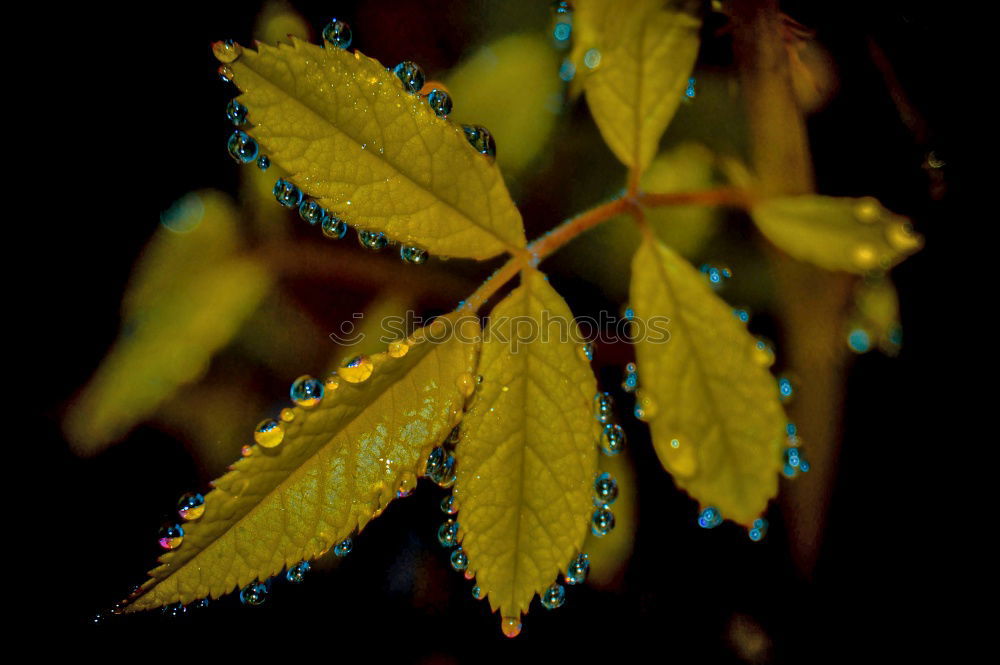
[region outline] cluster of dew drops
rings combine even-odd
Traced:
[[[281,206],[298,210],[299,216],[312,227],[318,225],[324,237],[333,240],[343,239],[349,231],[348,223],[339,216],[325,209],[317,202],[306,197],[299,187],[287,179],[282,178],[277,180],[273,190],[274,197]],[[248,125],[249,109],[234,98],[229,103],[226,110],[227,117],[236,128],[227,141],[227,148],[231,157],[239,164],[255,163],[262,171],[270,167],[270,157],[261,153],[258,143],[244,130]],[[464,136],[475,151],[492,162],[496,155],[496,144],[492,135],[486,128],[476,125],[462,125]],[[407,93],[419,95],[425,85],[425,74],[415,62],[403,61],[392,69]],[[325,48],[348,49],[354,39],[348,22],[333,18],[322,31]],[[234,76],[230,64],[238,59],[242,53],[242,47],[232,40],[213,44],[214,55],[222,64],[218,72],[223,81],[231,82]],[[447,119],[453,108],[452,99],[444,89],[433,88],[423,97],[431,110],[440,118]],[[378,251],[396,243],[380,231],[357,229],[357,237],[360,245],[369,250]],[[425,263],[428,257],[427,250],[415,244],[400,244],[399,255],[404,262],[416,265]]]

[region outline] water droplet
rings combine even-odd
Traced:
[[[425,263],[428,257],[428,252],[424,249],[420,247],[411,245],[405,245],[400,247],[400,257],[404,262],[415,265],[419,265]]]
[[[477,600],[482,600],[485,596],[480,586],[477,585],[472,588],[471,593],[473,598]]]
[[[670,440],[669,447],[664,448],[661,453],[670,472],[682,477],[690,477],[694,475],[698,469],[698,458],[694,447],[680,437],[677,437]]]
[[[290,398],[292,402],[301,407],[306,408],[312,408],[319,404],[323,398],[324,394],[324,386],[323,382],[308,375],[304,375],[297,378],[292,384],[290,390]]]
[[[272,419],[265,419],[258,424],[254,432],[254,438],[257,444],[265,448],[274,448],[282,442],[284,434],[284,430],[281,424]]]
[[[388,355],[393,358],[403,358],[408,352],[410,347],[405,341],[394,341],[389,344],[387,350]]]
[[[295,413],[293,409],[287,407],[282,409],[279,415],[281,421],[286,422],[292,422],[295,418]]]
[[[221,80],[226,83],[231,83],[234,77],[234,73],[231,67],[227,65],[221,65],[217,71],[218,74]]]
[[[237,163],[244,164],[251,162],[257,158],[259,149],[256,141],[242,130],[235,130],[227,142],[227,149],[230,155]]]
[[[712,529],[722,524],[723,518],[720,512],[714,507],[708,506],[700,514],[698,518],[698,523],[700,527],[707,529]]]
[[[334,550],[334,554],[338,557],[343,557],[348,555],[353,549],[353,541],[351,537],[348,537],[335,545]]]
[[[560,79],[565,82],[570,82],[575,78],[576,72],[576,67],[572,60],[566,58],[561,63],[558,74]]]
[[[696,94],[695,86],[696,82],[696,79],[692,77],[693,78],[689,78],[687,86],[685,90],[685,96],[689,99],[695,98]]]
[[[786,402],[792,398],[794,390],[792,383],[787,377],[781,377],[777,380],[780,401]]]
[[[237,100],[233,99],[228,103],[226,110],[226,116],[235,126],[240,127],[246,123],[248,108]]]
[[[435,447],[429,454],[425,466],[425,475],[432,478],[439,472],[445,460],[447,454],[443,447]]]
[[[552,9],[555,14],[571,14],[573,10],[571,3],[566,0],[560,0],[552,3]]]
[[[351,360],[338,370],[339,377],[348,382],[354,384],[361,383],[369,379],[372,374],[374,369],[372,360],[367,355],[359,355]]]
[[[627,393],[634,393],[638,386],[638,381],[637,366],[635,362],[631,362],[626,365],[621,389]]]
[[[183,542],[185,533],[183,528],[178,524],[169,524],[161,527],[158,534],[158,542],[161,548],[168,550],[172,550],[178,548]]]
[[[568,566],[564,578],[566,584],[573,585],[583,584],[586,580],[589,570],[589,557],[586,553],[581,553],[571,561]]]
[[[352,42],[352,30],[347,22],[333,18],[325,27],[322,34],[324,41],[335,47],[342,49],[348,49]]]
[[[618,487],[616,481],[610,473],[604,472],[597,477],[594,484],[594,503],[598,506],[608,506],[612,504],[616,501],[618,494]]]
[[[242,46],[237,43],[233,40],[225,40],[212,43],[212,48],[214,56],[222,63],[228,64],[237,60],[242,53]]]
[[[253,453],[253,447],[249,444],[241,447],[241,455],[244,457],[250,457]]]
[[[519,618],[509,617],[503,617],[501,620],[501,630],[504,635],[509,638],[514,638],[518,636],[522,629],[522,624]]]
[[[178,513],[181,518],[189,521],[196,520],[204,514],[205,510],[205,500],[202,494],[195,492],[191,492],[183,495],[180,499],[177,505],[177,509]]]
[[[286,573],[286,578],[289,583],[299,584],[304,581],[306,574],[311,570],[311,564],[307,561],[302,561],[288,569]]]
[[[468,141],[477,152],[491,159],[495,158],[496,154],[496,147],[494,139],[491,133],[485,127],[477,126],[463,125],[463,130]]]
[[[766,340],[758,338],[754,345],[753,352],[753,358],[761,367],[771,367],[775,361],[775,353],[772,345]]]
[[[165,616],[176,618],[183,616],[187,611],[185,606],[182,603],[178,602],[162,607],[160,612]]]
[[[457,425],[453,427],[445,441],[446,445],[453,449],[460,442],[461,436],[461,427]]]
[[[548,610],[553,610],[562,606],[565,602],[565,598],[566,594],[565,589],[561,584],[553,584],[541,595],[541,604]]]
[[[619,454],[622,450],[625,444],[626,439],[624,430],[620,425],[613,423],[605,423],[601,437],[601,450],[605,455],[612,456]]]
[[[761,541],[767,533],[768,523],[766,519],[762,518],[759,518],[754,521],[752,525],[748,530],[748,535],[751,540],[755,542]]]
[[[640,388],[636,393],[636,402],[633,413],[635,417],[645,422],[648,422],[655,418],[658,411],[658,405],[652,396],[644,393]]]
[[[327,212],[320,206],[318,202],[311,200],[303,200],[298,207],[300,218],[311,225],[315,225],[322,220]]]
[[[326,392],[334,391],[339,388],[340,384],[340,379],[339,375],[335,372],[330,372],[324,381],[324,387]]]
[[[600,392],[595,395],[594,400],[594,409],[595,419],[600,423],[609,423],[613,416],[613,398],[608,392]]]
[[[854,213],[857,220],[864,224],[872,224],[878,221],[882,217],[881,207],[878,201],[871,197],[864,197],[857,202],[854,209]]]
[[[743,323],[748,323],[750,318],[749,312],[745,309],[738,308],[733,310],[733,314]]]
[[[438,532],[438,541],[443,547],[450,548],[455,546],[458,542],[459,523],[452,519],[449,519],[440,526]]]
[[[460,545],[452,553],[450,557],[450,562],[453,569],[460,572],[465,570],[468,565],[468,557]]]
[[[438,117],[447,117],[451,112],[453,104],[449,95],[446,91],[435,88],[428,94],[427,100],[430,107]]]
[[[566,43],[570,38],[572,31],[572,26],[569,21],[561,20],[555,24],[553,31],[553,37],[557,43]]]
[[[718,288],[727,279],[731,278],[732,274],[729,268],[724,266],[714,266],[706,263],[702,265],[700,269],[708,278],[710,285],[714,288]]]
[[[210,602],[208,598],[202,598],[194,601],[188,606],[190,610],[191,609],[196,611],[205,609],[210,606]]]
[[[443,488],[450,488],[455,482],[457,477],[455,468],[456,460],[455,455],[441,449],[444,455],[443,459],[437,467],[432,472],[428,471],[428,476],[439,486]],[[428,461],[428,469],[430,469],[430,458]]]
[[[598,537],[602,537],[608,534],[615,527],[615,519],[613,513],[609,510],[605,508],[598,508],[593,512],[591,520],[591,530],[592,534]]]
[[[417,483],[417,478],[414,473],[407,471],[402,474],[397,490],[397,498],[405,498],[411,495],[416,487]]]
[[[370,250],[377,251],[385,248],[388,244],[388,240],[384,233],[375,231],[365,230],[358,229],[358,237],[359,243],[364,247]]]
[[[266,601],[269,591],[267,583],[255,582],[244,587],[240,592],[240,600],[242,604],[249,606],[260,606]]]
[[[454,495],[450,494],[443,498],[440,505],[442,512],[449,515],[455,515],[458,511],[455,501]]]
[[[302,201],[303,197],[301,190],[291,182],[285,179],[278,179],[273,189],[273,193],[278,203],[283,206],[289,208],[298,208]]]
[[[395,66],[393,71],[403,84],[404,89],[411,93],[417,93],[423,88],[425,81],[425,76],[421,68],[415,63],[411,61],[404,61]]]
[[[602,59],[602,55],[599,49],[595,48],[590,48],[584,55],[584,64],[588,69],[595,70],[600,64]]]
[[[581,356],[585,361],[589,362],[593,360],[594,350],[594,346],[591,342],[586,342],[579,347],[579,352]]]
[[[348,229],[347,223],[343,220],[327,212],[325,212],[321,220],[321,229],[324,236],[328,238],[337,240],[342,239],[346,236]]]
[[[266,155],[260,155],[257,161],[257,166],[261,171],[265,171],[269,168],[271,163],[269,157]]]
[[[849,348],[856,353],[862,354],[868,352],[871,348],[871,340],[867,331],[862,328],[855,328],[850,331],[847,337],[847,343]]]

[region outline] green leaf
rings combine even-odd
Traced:
[[[751,213],[758,228],[773,243],[796,259],[807,261],[827,270],[861,273],[889,269],[922,247],[923,237],[913,232],[908,219],[888,211],[875,198],[845,198],[811,195],[766,198],[753,206]]]
[[[664,2],[658,0],[638,0],[618,5],[606,14],[602,32],[591,47],[600,53],[600,63],[586,78],[583,85],[591,111],[605,141],[618,158],[627,166],[641,172],[649,165],[657,151],[660,139],[680,104],[698,53],[700,20],[686,13],[662,9]]]
[[[755,341],[725,302],[711,290],[706,277],[669,248],[647,237],[637,252],[632,265],[631,304],[644,329],[635,341],[640,387],[639,398],[646,408],[654,446],[663,465],[672,474],[677,484],[703,505],[717,507],[725,517],[747,526],[765,510],[768,500],[776,494],[786,419],[779,401],[775,379],[756,358]]]
[[[205,496],[205,512],[199,519],[184,524],[185,536],[179,548],[163,555],[148,581],[129,599],[127,611],[145,610],[177,602],[189,603],[202,597],[218,597],[255,580],[265,580],[290,565],[319,556],[377,516],[404,486],[412,489],[432,447],[442,441],[460,417],[479,347],[479,323],[474,317],[447,316],[416,332],[403,350],[370,356],[370,375],[368,365],[342,369],[338,387],[328,382],[325,397],[313,408],[294,407],[291,422],[282,422],[283,436],[277,447],[253,446],[251,454],[234,463],[231,471],[216,481],[213,490]]]
[[[579,343],[580,336],[568,307],[540,272],[530,269],[522,273],[522,284],[498,304],[492,312],[478,373],[484,377],[461,427],[455,495],[459,511],[460,535],[478,584],[505,621],[519,621],[536,593],[542,593],[582,548],[593,508],[591,494],[597,467],[597,427],[592,404],[597,384]],[[540,336],[547,331],[547,342]]]
[[[259,46],[259,51],[243,48],[240,57],[230,64],[234,83],[243,91],[240,101],[248,107],[252,135],[272,161],[291,173],[291,180],[330,211],[360,228],[385,232],[392,240],[421,246],[436,255],[482,259],[526,246],[523,225],[497,167],[470,146],[461,128],[436,115],[421,97],[406,92],[397,77],[376,61],[359,53],[323,47],[293,39],[293,45]]]
[[[136,424],[150,417],[161,403],[183,385],[200,379],[214,353],[228,343],[271,288],[272,277],[266,268],[252,257],[241,255],[236,214],[228,198],[218,193],[208,191],[187,195],[169,211],[136,266],[122,305],[122,332],[93,377],[68,410],[63,426],[70,442],[79,453],[92,454],[126,434]]]

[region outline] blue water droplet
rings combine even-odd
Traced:
[[[286,570],[286,580],[295,584],[299,584],[303,582],[307,574],[311,568],[311,564],[307,561],[302,561]]]
[[[572,26],[569,21],[559,20],[553,28],[553,37],[557,43],[564,43],[569,40],[572,32]]]
[[[384,233],[375,231],[365,230],[358,229],[358,237],[359,243],[364,247],[370,250],[377,251],[385,248],[388,244],[388,240]]]
[[[590,342],[585,342],[580,348],[581,356],[589,362],[593,360],[594,354],[594,344]]]
[[[722,524],[723,518],[719,510],[714,507],[710,506],[704,509],[700,514],[698,520],[699,526],[706,529],[712,529]]]
[[[400,248],[400,257],[404,262],[415,265],[419,265],[425,263],[428,257],[428,252],[421,247],[410,245],[405,245]]]
[[[248,111],[248,108],[237,100],[233,99],[228,104],[226,108],[226,116],[235,126],[240,127],[246,123]]]
[[[178,513],[181,518],[189,521],[198,519],[203,515],[205,508],[205,500],[202,494],[195,492],[191,492],[183,495],[178,502],[177,509]]]
[[[454,485],[457,477],[455,468],[456,462],[455,456],[451,453],[445,451],[444,457],[433,473],[427,473],[431,480],[443,488],[448,488]]]
[[[271,163],[270,158],[266,155],[260,155],[257,161],[257,166],[261,171],[265,171],[269,168]]]
[[[636,363],[631,362],[626,365],[622,385],[622,390],[627,393],[634,393],[638,386],[638,376]]]
[[[210,600],[207,598],[202,598],[194,601],[189,605],[189,609],[196,610],[202,610],[208,608],[210,604]]]
[[[786,434],[790,437],[797,436],[797,427],[794,423],[790,422],[786,426]]]
[[[616,481],[610,473],[604,472],[597,477],[594,484],[594,501],[597,506],[607,506],[613,504],[617,498],[618,494],[618,487]]]
[[[552,9],[555,14],[571,14],[573,10],[571,3],[566,0],[560,0],[552,3]]]
[[[748,535],[751,540],[755,542],[761,541],[767,533],[768,523],[766,519],[762,518],[759,518],[754,521],[752,525],[748,530]]]
[[[786,377],[780,377],[778,380],[779,397],[782,402],[786,402],[792,397],[794,390],[791,381]]]
[[[255,582],[244,587],[240,592],[240,600],[244,605],[251,606],[260,606],[266,601],[269,591],[267,583]]]
[[[227,64],[223,64],[218,68],[217,72],[221,80],[225,83],[231,83],[234,77],[234,73],[231,67]]]
[[[352,30],[347,22],[333,18],[325,27],[322,34],[324,41],[340,49],[346,49],[352,44]]]
[[[184,539],[185,533],[183,528],[178,524],[168,524],[161,527],[158,534],[158,542],[161,548],[167,550],[171,550],[175,549],[181,545]]]
[[[563,60],[560,66],[558,74],[560,79],[565,82],[569,82],[572,81],[576,74],[576,65],[568,58]]]
[[[453,569],[457,571],[464,571],[468,566],[468,557],[460,545],[458,548],[453,551],[450,557],[450,562]]]
[[[476,151],[490,159],[496,158],[496,145],[493,136],[487,129],[481,126],[463,125],[463,130],[468,141]]]
[[[686,97],[692,99],[696,96],[695,83],[696,85],[696,78],[689,78],[689,79],[685,92]]]
[[[453,103],[450,95],[445,91],[434,87],[428,95],[427,100],[430,107],[438,117],[446,117],[452,112]]]
[[[732,274],[729,268],[722,266],[715,266],[706,263],[700,267],[701,272],[706,274],[710,284],[714,288],[718,288],[725,280],[730,278]]]
[[[744,309],[738,308],[733,310],[734,315],[742,322],[747,323],[750,318],[748,311]]]
[[[304,375],[299,377],[292,383],[289,394],[292,402],[299,406],[306,408],[312,408],[319,404],[324,395],[324,386],[323,382],[308,375]]]
[[[163,607],[160,612],[165,616],[173,618],[178,618],[182,616],[186,613],[187,609],[182,603],[178,602]]]
[[[442,512],[449,515],[453,515],[458,512],[454,497],[454,495],[450,494],[443,498],[440,505]]]
[[[449,519],[440,526],[437,534],[439,543],[444,547],[449,548],[457,545],[458,541],[459,523],[454,520]]]
[[[444,462],[447,453],[444,448],[439,446],[434,448],[430,453],[425,464],[425,469],[424,474],[433,480],[435,476],[439,471]]]
[[[299,214],[302,220],[312,225],[314,225],[321,221],[326,212],[316,201],[310,200],[303,200],[299,206]]]
[[[624,429],[618,424],[609,422],[605,424],[601,436],[601,450],[605,455],[612,456],[619,454],[624,447],[626,440]]]
[[[556,609],[562,606],[565,602],[566,592],[564,587],[559,584],[552,584],[541,596],[541,605],[548,610]]]
[[[595,510],[592,515],[591,522],[591,533],[598,537],[602,537],[613,531],[615,524],[615,519],[613,513],[609,509],[601,507]]]
[[[477,600],[482,600],[485,596],[480,586],[477,585],[472,588],[471,593],[473,598]]]
[[[799,469],[801,472],[806,473],[810,470],[811,467],[808,461],[800,458]]]
[[[289,208],[298,208],[302,201],[303,195],[300,189],[290,181],[282,178],[277,181],[273,189],[273,193],[278,203],[283,206]]]
[[[254,161],[257,157],[259,148],[257,142],[247,134],[241,130],[235,130],[227,142],[227,149],[230,155],[237,163],[244,164]]]
[[[320,223],[322,232],[325,237],[336,240],[343,239],[346,235],[348,231],[348,226],[345,221],[325,211]]]
[[[353,541],[351,537],[348,537],[335,545],[334,550],[334,554],[339,557],[347,556],[353,549]]]
[[[568,564],[564,578],[565,582],[570,585],[578,585],[584,583],[589,572],[590,563],[588,554],[581,553]]]
[[[595,418],[600,424],[609,423],[613,416],[613,398],[608,392],[600,392],[595,395],[594,400],[594,410]]]
[[[871,348],[871,342],[870,337],[867,331],[861,328],[856,328],[851,330],[848,336],[848,345],[851,350],[860,353],[867,353]]]
[[[421,68],[415,63],[411,61],[404,61],[395,66],[393,71],[403,84],[404,89],[412,93],[417,93],[423,88],[425,81],[425,76]]]

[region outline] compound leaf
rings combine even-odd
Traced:
[[[596,381],[581,348],[580,338],[569,308],[542,274],[530,268],[522,273],[522,284],[498,304],[492,313],[478,372],[484,379],[462,424],[455,498],[459,509],[460,536],[479,586],[488,595],[491,607],[505,618],[517,619],[526,612],[534,595],[544,591],[582,548],[593,508],[591,494],[597,467],[597,427],[591,404],[596,391]]]
[[[248,131],[272,160],[291,174],[291,180],[326,208],[359,228],[385,232],[392,240],[421,246],[437,255],[483,259],[526,245],[522,222],[496,166],[470,146],[461,128],[436,115],[420,96],[407,93],[396,76],[372,58],[335,48],[325,48],[293,38],[291,46],[258,44],[258,51],[245,48],[231,67],[234,82],[244,93],[239,99],[247,107],[253,127]]]
[[[226,196],[208,191],[186,195],[167,213],[136,266],[123,302],[121,334],[97,371],[68,411],[64,424],[67,437],[78,453],[92,454],[126,434],[136,424],[151,416],[159,405],[184,384],[195,381],[204,373],[212,356],[232,338],[269,290],[273,277],[257,260],[239,253],[241,246],[235,210]]]
[[[641,172],[649,165],[657,151],[660,139],[682,100],[698,52],[700,20],[687,13],[663,9],[662,0],[636,0],[604,13],[604,27],[592,46],[600,55],[599,64],[586,77],[583,86],[593,116],[607,145],[625,165]]]
[[[768,500],[776,494],[785,422],[775,379],[755,357],[755,341],[727,304],[712,292],[706,277],[668,247],[652,239],[645,239],[634,257],[632,268],[631,302],[637,320],[645,323],[646,332],[635,339],[641,399],[647,400],[646,409],[655,449],[665,468],[674,476],[676,483],[704,506],[715,506],[726,517],[747,526],[765,510]]]
[[[207,597],[218,597],[255,580],[264,580],[290,565],[319,556],[377,516],[396,495],[402,481],[415,482],[432,447],[442,441],[460,417],[479,347],[479,323],[474,317],[449,315],[414,333],[404,355],[383,353],[371,356],[371,377],[357,383],[359,367],[343,373],[337,389],[329,389],[319,405],[311,408],[295,407],[293,420],[283,423],[284,437],[276,448],[253,447],[251,454],[237,461],[205,497],[205,513],[197,520],[184,524],[185,536],[179,548],[163,555],[148,581],[129,599],[129,612]]]
[[[878,269],[888,269],[919,249],[923,243],[922,237],[912,231],[908,220],[887,210],[874,197],[847,198],[812,195],[767,198],[754,205],[751,214],[758,228],[772,242],[793,257],[829,270],[863,273]]]

